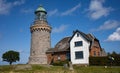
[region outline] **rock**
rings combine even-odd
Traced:
[[[63,66],[64,68],[68,68],[68,64],[64,64]]]
[[[104,66],[104,68],[107,68],[107,66]]]
[[[28,64],[26,65],[17,65],[15,68],[15,70],[31,70],[32,68],[32,66]]]
[[[69,62],[69,69],[72,70],[73,70],[73,67],[71,62]]]

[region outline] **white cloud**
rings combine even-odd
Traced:
[[[54,15],[61,16],[65,16],[70,15],[74,12],[79,8],[80,8],[81,4],[79,2],[79,4],[75,6],[72,8],[70,8],[70,9],[63,12],[58,11],[58,9],[53,9],[55,10],[48,11],[48,16],[53,16]]]
[[[21,5],[25,3],[25,0],[15,0],[17,1],[13,2],[13,5],[17,6],[15,5]]]
[[[106,41],[120,41],[120,27],[118,28],[117,29],[117,30],[110,35],[108,37]]]
[[[94,19],[98,19],[104,16],[110,15],[109,14],[112,9],[113,8],[108,7],[108,8],[103,6],[103,2],[104,4],[105,0],[91,0],[91,2],[88,10],[89,12],[89,14],[90,18]]]
[[[19,0],[12,2],[8,2],[5,0],[0,0],[0,15],[4,14],[8,14],[10,11],[12,7],[24,4],[25,2],[25,0]]]
[[[30,13],[34,10],[32,9],[22,9],[21,12],[24,13]]]
[[[97,30],[107,30],[111,29],[116,28],[120,25],[120,22],[119,22],[115,20],[109,20],[105,22],[104,23],[104,24],[100,26]]]
[[[59,33],[65,31],[67,29],[68,25],[61,25],[61,26],[53,28],[53,33]]]
[[[57,12],[58,14],[58,9],[54,9],[54,10],[48,12],[48,16],[56,15]]]
[[[79,2],[79,4],[72,8],[66,11],[61,14],[62,16],[69,15],[71,14],[79,8],[80,8],[81,4]]]
[[[8,14],[11,7],[11,3],[8,3],[4,0],[0,0],[0,15],[3,14]]]
[[[108,20],[104,22],[103,25],[99,26],[98,28],[90,30],[93,31],[91,32],[95,31],[108,30],[116,28],[120,26],[120,22],[115,20]]]

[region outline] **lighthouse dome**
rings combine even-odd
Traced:
[[[42,5],[41,5],[36,9],[35,13],[39,12],[43,12],[47,13],[45,9],[44,9]]]

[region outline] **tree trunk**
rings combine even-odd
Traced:
[[[9,62],[10,65],[12,65],[12,62]]]

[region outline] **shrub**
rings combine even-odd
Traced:
[[[104,65],[111,66],[111,65],[114,66],[120,66],[120,56],[114,56],[114,60],[110,60],[108,56],[104,57],[89,57],[89,64],[93,66],[106,66]]]
[[[90,57],[89,60],[90,65],[97,65],[98,66],[103,65],[107,65],[108,59],[107,61],[107,57]]]
[[[64,64],[68,64],[69,61],[67,60],[63,61],[57,61],[52,64],[52,65],[57,66],[63,66]]]

